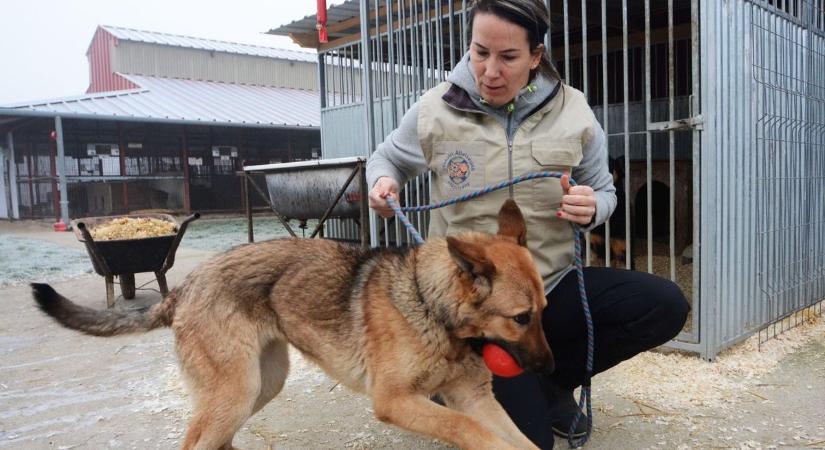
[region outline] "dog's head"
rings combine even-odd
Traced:
[[[447,245],[454,267],[453,297],[457,300],[452,333],[458,338],[493,342],[504,348],[514,357],[521,367],[534,371],[552,371],[554,367],[553,358],[543,330],[541,314],[546,304],[542,280],[526,246],[526,228],[524,219],[515,201],[507,200],[500,210],[498,218],[499,230],[495,236],[478,233],[470,233],[447,237]]]

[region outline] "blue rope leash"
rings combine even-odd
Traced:
[[[571,448],[581,447],[588,441],[592,431],[591,382],[593,367],[594,339],[593,324],[584,283],[581,241],[581,229],[572,223],[574,232],[575,252],[575,262],[579,292],[585,317],[587,332],[587,349],[585,378],[581,388],[579,403],[579,407],[569,431],[569,436],[573,436],[575,430],[582,416],[582,409],[586,408],[587,422],[587,430],[585,435],[578,439],[568,437],[568,442]],[[564,173],[542,171],[544,172],[530,172],[506,181],[444,201],[427,205],[401,208],[391,196],[386,197],[387,202],[417,244],[423,244],[424,240],[403,212],[421,212],[436,209],[472,199],[493,191],[505,188],[515,184],[530,180],[542,178],[561,178]],[[570,186],[576,186],[575,181],[570,177]]]

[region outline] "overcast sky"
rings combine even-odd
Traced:
[[[100,24],[266,46],[299,49],[289,38],[262,34],[268,30],[315,13],[316,0],[32,0],[3,0],[0,30],[0,105],[10,103],[83,94],[89,83],[88,63],[85,54],[96,28]],[[327,0],[327,5],[340,4],[344,0]]]

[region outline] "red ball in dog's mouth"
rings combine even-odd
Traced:
[[[501,347],[493,343],[487,342],[482,346],[482,356],[486,365],[493,374],[498,376],[507,378],[517,376],[521,374],[523,370],[509,353]]]

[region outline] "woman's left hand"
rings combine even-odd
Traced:
[[[561,205],[556,214],[559,218],[566,220],[585,226],[590,224],[594,219],[596,208],[596,198],[592,187],[584,185],[571,186],[569,180],[569,175],[563,175],[560,180],[564,194],[562,198]]]

